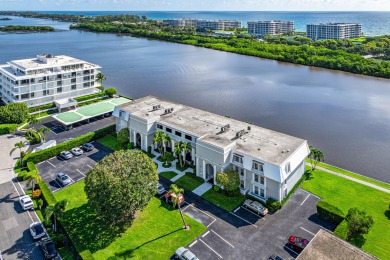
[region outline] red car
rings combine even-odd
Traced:
[[[302,251],[309,243],[310,241],[301,237],[291,236],[290,235],[288,242],[289,246],[294,249],[298,251]]]

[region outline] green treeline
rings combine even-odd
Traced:
[[[27,26],[13,25],[9,25],[11,26],[6,26],[0,27],[0,31],[9,32],[19,31],[36,32],[48,32],[56,30],[52,27],[48,26]]]
[[[219,50],[264,58],[287,62],[304,65],[344,71],[353,73],[386,78],[390,78],[390,63],[385,61],[377,61],[365,58],[358,54],[349,52],[341,49],[333,49],[312,44],[307,44],[293,45],[268,42],[262,42],[252,38],[242,37],[238,35],[217,37],[208,35],[197,35],[191,29],[185,28],[175,28],[152,22],[144,24],[97,22],[85,22],[70,26],[73,29],[80,29],[97,32],[126,33],[136,36],[152,38],[173,42],[187,44]]]

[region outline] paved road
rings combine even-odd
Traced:
[[[6,183],[0,184],[0,249],[5,260],[12,259],[43,259],[43,256],[36,242],[34,242],[29,231],[29,226],[32,222],[39,221],[34,211],[23,211],[18,202],[19,194],[23,194],[22,188],[18,184],[11,181]]]

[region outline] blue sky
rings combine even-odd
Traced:
[[[97,11],[101,10],[112,11],[116,10],[121,11],[130,11],[134,10],[141,11],[190,11],[194,10],[209,11],[247,11],[245,10],[254,11],[390,11],[390,0],[0,0],[0,10],[68,10],[91,11]]]

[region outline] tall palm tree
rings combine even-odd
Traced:
[[[27,145],[28,143],[28,141],[19,141],[19,142],[15,144],[13,149],[10,152],[10,156],[12,156],[13,152],[17,150],[19,150],[20,156],[20,165],[22,168],[23,164],[23,157],[25,156],[22,156],[24,152],[22,149],[26,143]]]
[[[50,129],[46,127],[43,126],[39,128],[34,131],[39,135],[40,139],[40,143],[44,142],[45,140],[45,133],[51,132],[50,131]]]
[[[186,155],[188,151],[191,151],[192,147],[190,143],[188,142],[182,142],[181,145],[183,161],[182,159],[183,163],[184,164],[180,166],[183,167],[184,167]]]
[[[31,183],[32,188],[32,192],[34,192],[35,184],[39,182],[41,179],[41,178],[37,173],[33,173],[28,175],[27,180],[26,186],[30,186]]]
[[[309,146],[310,151],[310,155],[309,153],[308,157],[310,160],[312,166],[312,170],[315,171],[316,169],[317,164],[320,162],[324,162],[324,156],[323,152],[316,148],[312,146]]]
[[[103,73],[99,72],[96,76],[96,80],[99,81],[100,81],[101,86],[104,86],[102,85],[103,81],[107,80],[106,79]]]
[[[176,184],[172,184],[170,187],[169,193],[171,194],[171,200],[173,204],[173,207],[179,206],[178,207],[184,226],[184,229],[188,229],[188,227],[183,216],[180,205],[179,201],[179,197],[183,192],[184,194],[184,190],[183,188],[179,188]]]
[[[161,137],[162,138],[162,142],[164,154],[166,152],[166,148],[168,143],[171,142],[171,139],[169,135],[168,134],[164,134],[164,132]]]
[[[176,142],[175,145],[174,149],[174,153],[178,158],[180,166],[181,164],[182,166],[182,160],[181,156],[182,150],[181,142]]]
[[[57,224],[57,218],[60,218],[65,210],[68,204],[68,201],[66,200],[62,200],[56,203],[57,204],[47,206],[45,210],[45,217],[46,221],[50,220],[52,216],[54,219],[54,232],[56,232]]]
[[[154,139],[154,143],[157,147],[157,150],[158,148],[161,154],[163,153],[161,149],[163,140],[162,137],[164,133],[161,131],[156,131]]]
[[[29,120],[27,121],[29,125],[33,126],[32,129],[34,129],[35,125],[36,125],[40,122],[40,118],[39,120],[36,116],[31,116],[27,119]]]

